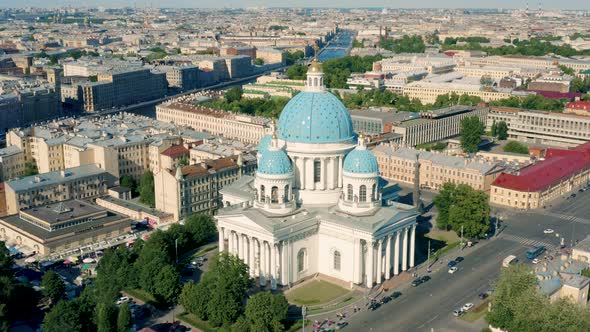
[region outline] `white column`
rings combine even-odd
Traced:
[[[410,262],[409,264],[410,268],[413,268],[414,266],[415,244],[415,240],[416,224],[414,224],[411,231],[410,248]]]
[[[399,273],[399,267],[400,249],[399,251],[400,243],[400,231],[397,231],[395,234],[396,239],[395,237],[394,252],[394,275],[398,275]]]
[[[328,185],[328,189],[333,190],[335,186],[336,178],[336,172],[335,159],[334,157],[330,157],[328,163],[328,167],[327,176],[328,180],[327,185]]]
[[[271,283],[271,289],[276,289],[277,277],[277,251],[276,244],[272,243],[274,244],[270,244],[271,248],[271,262],[270,267]]]
[[[284,286],[288,284],[288,272],[287,253],[288,249],[287,242],[283,240],[281,248],[281,284]]]
[[[244,260],[244,248],[243,233],[242,235],[241,233],[237,235],[238,241],[238,257],[243,260]]]
[[[256,272],[256,268],[255,241],[254,237],[250,237],[249,239],[250,249],[249,268],[251,278],[252,277],[254,277]]]
[[[353,283],[358,284],[361,282],[362,258],[360,252],[361,254],[361,246],[360,239],[354,239],[353,248]]]
[[[392,237],[393,236],[389,235],[386,237],[387,241],[386,247],[385,264],[385,278],[386,280],[390,279],[391,275],[391,253],[392,241]]]
[[[230,254],[234,254],[234,244],[233,233],[230,229],[229,231],[228,236],[228,251]]]
[[[260,284],[261,286],[266,285],[266,276],[267,278],[266,269],[266,255],[267,257],[265,242],[263,241],[259,241],[260,261]]]
[[[319,189],[324,190],[327,188],[327,184],[326,167],[326,160],[325,158],[321,158],[320,161],[320,180]]]
[[[383,268],[382,259],[382,249],[383,239],[380,239],[378,242],[377,257],[377,281],[376,279],[377,284],[381,284],[382,282],[382,266]]]
[[[301,157],[297,157],[297,159],[299,170],[299,188],[303,190],[304,188],[305,190],[305,158]]]
[[[338,167],[337,173],[338,183],[338,187],[341,188],[343,184],[342,185],[343,177],[342,179],[343,161],[344,156],[339,156],[338,159],[339,166]]]
[[[368,288],[372,288],[373,286],[373,276],[374,272],[373,268],[374,254],[374,242],[368,240],[367,245],[367,249],[366,270],[365,268],[366,276],[366,287]]]
[[[315,189],[314,174],[314,159],[312,158],[306,158],[306,189],[313,190]]]
[[[406,271],[408,267],[407,262],[408,264],[408,232],[409,228],[405,228],[404,230],[403,247],[402,266],[402,271]]]
[[[221,252],[225,251],[225,242],[224,233],[224,229],[223,227],[219,227],[218,229],[219,237],[219,252]]]

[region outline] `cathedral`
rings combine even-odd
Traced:
[[[347,109],[339,99],[325,89],[321,64],[315,59],[307,72],[306,89],[290,100],[283,110],[273,134],[264,137],[258,145],[258,168],[254,177],[246,176],[221,190],[224,206],[216,216],[219,232],[219,250],[236,255],[248,265],[250,275],[259,280],[261,286],[267,285],[274,289],[279,285],[288,286],[307,277],[319,274],[338,279],[351,286],[362,285],[370,288],[414,266],[416,219],[416,210],[411,206],[395,202],[400,188],[383,180],[380,176],[377,160],[371,151],[367,149],[365,139],[354,132],[351,118]]]

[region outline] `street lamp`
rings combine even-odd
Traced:
[[[301,310],[302,310],[303,326],[302,328],[303,332],[305,332],[305,318],[307,309],[306,306],[302,306]]]

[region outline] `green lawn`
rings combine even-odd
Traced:
[[[350,292],[349,290],[322,280],[313,280],[285,294],[289,302],[300,305],[316,305],[329,302]]]
[[[141,289],[125,289],[124,292],[144,302],[144,303],[148,303],[157,306],[157,302],[155,298],[149,293]]]
[[[485,315],[488,309],[488,300],[485,300],[485,301],[479,304],[474,308],[463,315],[460,318],[465,321],[473,323],[474,322]]]
[[[201,331],[206,332],[214,332],[218,330],[218,329],[213,327],[208,324],[208,322],[204,321],[201,320],[192,314],[186,313],[186,312],[179,315],[178,316],[179,319],[197,328]]]

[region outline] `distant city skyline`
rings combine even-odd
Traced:
[[[371,7],[384,8],[504,8],[508,9],[525,8],[527,4],[526,0],[447,0],[441,5],[441,0],[423,0],[412,2],[397,0],[386,1],[382,0],[369,0],[361,2],[350,0],[331,1],[323,0],[297,0],[293,1],[285,0],[227,0],[223,2],[223,6],[217,7],[211,5],[216,3],[209,0],[99,0],[54,0],[50,1],[44,0],[3,0],[0,8],[11,7],[96,7],[100,6],[109,7],[138,7],[197,8],[213,8],[266,7],[322,7],[345,8]],[[590,1],[586,0],[545,0],[541,1],[531,0],[527,2],[530,10],[536,10],[540,4],[543,9],[590,9]]]

